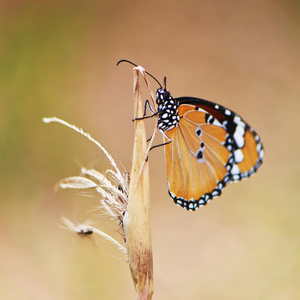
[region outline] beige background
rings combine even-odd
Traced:
[[[300,247],[299,155],[300,69],[300,6],[299,1],[260,0],[248,1],[77,1],[0,1],[0,166],[1,201],[0,206],[0,299],[134,299],[135,295],[128,268],[123,255],[107,242],[99,238],[83,239],[58,227],[62,215],[74,221],[94,220],[96,226],[118,239],[116,229],[109,220],[93,210],[99,201],[68,191],[53,192],[54,183],[65,177],[79,174],[80,166],[92,166],[103,172],[108,165],[104,158],[95,154],[96,148],[83,137],[57,124],[44,125],[41,118],[55,116],[81,127],[99,141],[129,171],[133,137],[132,114],[132,67],[126,64],[116,67],[116,62],[123,57],[143,66],[161,81],[167,75],[168,87],[174,97],[185,96],[202,97],[222,104],[241,114],[259,133],[265,146],[265,161],[258,174],[249,180],[226,188],[222,196],[196,212],[188,212],[174,205],[167,192],[166,170],[161,149],[153,152],[150,157],[155,299],[299,299]],[[150,119],[147,125],[149,136],[154,124]],[[154,90],[158,86],[152,82]]]

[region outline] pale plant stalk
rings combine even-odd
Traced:
[[[127,216],[125,214],[124,223],[127,246],[128,261],[132,277],[137,294],[137,299],[151,299],[153,294],[153,267],[152,244],[150,224],[150,199],[149,172],[148,163],[145,163],[145,155],[147,151],[146,134],[145,129],[144,120],[135,120],[135,135],[132,168],[130,178],[129,194]],[[144,69],[138,67],[134,69],[134,118],[142,117],[143,113],[143,103],[140,92],[139,83],[139,72]]]

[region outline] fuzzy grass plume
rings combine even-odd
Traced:
[[[42,120],[46,123],[56,122],[64,125],[83,135],[97,145],[101,151],[105,154],[113,168],[108,170],[103,174],[93,169],[81,168],[81,172],[80,176],[74,176],[62,179],[55,185],[55,189],[61,188],[62,189],[66,189],[89,190],[94,189],[100,197],[100,208],[113,219],[118,220],[118,230],[124,241],[126,240],[125,235],[123,218],[127,210],[128,200],[129,176],[127,172],[121,173],[112,157],[99,142],[95,140],[81,129],[58,118],[54,117],[52,118],[45,118]],[[78,233],[78,229],[75,224],[71,225],[72,222],[66,219],[63,219],[63,223],[70,229]],[[111,238],[111,242],[116,245],[122,252],[127,253],[126,248]],[[94,232],[109,240],[108,236],[104,233],[100,233],[100,231],[93,228],[93,232]]]

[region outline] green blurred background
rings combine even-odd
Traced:
[[[135,294],[125,257],[109,243],[99,238],[84,239],[58,227],[62,215],[74,221],[94,220],[95,226],[119,239],[116,229],[109,220],[92,210],[98,203],[97,199],[81,196],[75,191],[52,191],[56,182],[65,177],[79,174],[81,166],[92,166],[101,171],[107,168],[107,161],[101,156],[95,157],[96,147],[86,139],[67,128],[57,124],[44,125],[41,118],[56,116],[82,128],[100,142],[129,171],[133,139],[132,68],[125,64],[115,67],[118,59],[129,59],[144,67],[161,81],[164,75],[168,77],[168,87],[175,96],[196,96],[218,102],[240,113],[259,132],[265,147],[265,161],[258,174],[249,180],[226,188],[222,197],[195,212],[188,212],[174,205],[167,192],[166,170],[161,149],[152,152],[150,159],[155,299],[300,299],[300,257],[300,200],[299,124],[300,100],[300,1],[261,0],[247,1],[77,1],[16,1],[0,1],[0,162],[1,166],[0,251],[0,299],[135,299]],[[149,121],[147,127],[150,136],[154,123]],[[158,86],[152,82],[154,90]]]

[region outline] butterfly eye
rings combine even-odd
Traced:
[[[161,89],[158,89],[156,95],[156,102],[158,105],[164,100],[164,96],[165,92]]]

